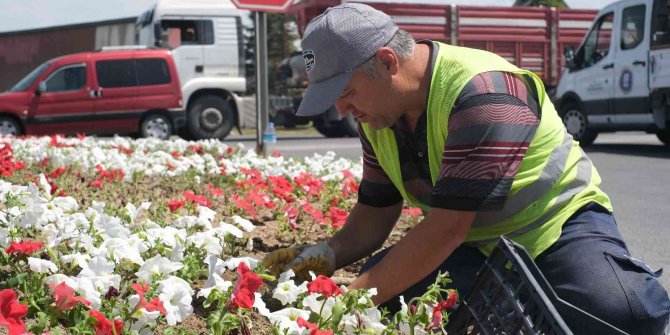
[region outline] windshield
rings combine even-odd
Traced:
[[[50,66],[51,62],[46,62],[39,66],[31,72],[25,77],[21,80],[13,87],[8,92],[20,92],[26,90],[35,80],[38,77]]]

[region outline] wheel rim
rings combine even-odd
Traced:
[[[564,114],[563,120],[568,132],[576,138],[578,139],[582,137],[586,131],[587,121],[584,115],[580,111],[576,110],[571,110]]]
[[[14,135],[14,136],[18,135],[18,130],[15,125],[15,124],[9,121],[0,121],[0,135]]]
[[[170,134],[170,128],[168,123],[162,118],[154,118],[145,123],[145,133],[147,137],[161,139],[167,139]]]
[[[221,111],[216,108],[211,107],[204,109],[200,116],[200,122],[203,128],[210,130],[215,130],[221,126],[223,120],[223,116]]]

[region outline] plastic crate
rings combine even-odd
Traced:
[[[492,253],[479,271],[474,283],[455,312],[450,315],[446,330],[450,334],[548,334],[571,334],[608,335],[627,334],[620,330],[572,305],[564,301],[557,296],[528,253],[522,246],[503,236]],[[579,326],[568,327],[562,316],[569,316]]]

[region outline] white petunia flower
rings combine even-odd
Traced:
[[[255,227],[252,222],[237,215],[236,215],[232,217],[233,222],[238,225],[243,229],[248,232],[254,231]]]
[[[150,259],[146,260],[139,270],[136,274],[139,280],[146,283],[150,282],[153,275],[159,275],[164,276],[169,274],[182,268],[184,265],[180,263],[171,261],[167,258],[160,255],[156,255]]]
[[[225,261],[225,265],[228,269],[233,270],[234,270],[238,267],[240,263],[245,263],[250,269],[251,270],[255,269],[259,262],[259,260],[253,257],[233,257]]]
[[[321,294],[310,294],[304,298],[302,302],[303,306],[304,306],[313,312],[321,315],[322,318],[325,319],[329,318],[332,314],[332,310],[336,302],[335,298],[329,297],[323,302]]]
[[[230,224],[221,221],[219,225],[219,227],[215,228],[214,231],[219,234],[221,238],[226,237],[224,236],[228,234],[232,235],[237,238],[241,238],[245,235],[244,234],[240,229]]]
[[[28,260],[29,266],[32,271],[39,273],[50,273],[48,272],[54,273],[58,271],[58,267],[54,263],[50,261],[37,258],[29,257]]]
[[[168,325],[174,325],[185,320],[189,316],[193,313],[192,300],[193,291],[188,283],[182,279],[174,276],[172,276],[165,280],[159,281],[159,299],[162,301],[167,312],[167,317],[166,317]]]
[[[298,298],[299,294],[304,292],[297,286],[295,284],[293,280],[287,280],[278,283],[277,287],[273,291],[272,297],[280,301],[283,306],[294,303]]]
[[[80,207],[79,206],[77,202],[73,197],[69,196],[65,197],[57,197],[52,200],[52,203],[57,207],[67,212],[76,210]]]
[[[298,317],[299,317],[305,320],[309,320],[310,313],[307,311],[290,307],[292,308],[287,308],[270,313],[267,316],[271,324],[275,325],[278,329],[280,333],[284,334],[284,333],[292,335],[302,334],[303,328],[298,326],[297,321]]]

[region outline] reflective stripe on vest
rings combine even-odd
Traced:
[[[497,211],[478,212],[477,216],[473,224],[474,227],[481,227],[494,224],[508,220],[525,208],[529,206],[537,200],[539,196],[545,194],[553,189],[556,183],[562,175],[571,150],[573,146],[573,137],[566,131],[564,135],[563,143],[559,146],[554,148],[545,166],[539,179],[521,189],[515,194],[508,196],[504,206],[501,210]],[[587,186],[590,179],[590,170],[591,164],[587,157],[586,162],[589,168],[588,178],[583,179]],[[578,173],[577,179],[587,176],[582,176]]]
[[[507,237],[512,238],[526,233],[545,224],[549,219],[570,202],[571,198],[588,187],[592,174],[593,166],[590,160],[580,148],[581,155],[577,165],[577,175],[574,180],[563,189],[550,210],[546,212],[539,218],[527,225],[510,233],[506,234]],[[497,238],[492,239],[468,242],[465,244],[475,247],[482,247],[488,244],[496,242]],[[535,201],[531,197],[524,199],[518,199],[515,197],[508,197],[504,211],[510,203],[510,201]],[[566,133],[570,140],[570,147],[572,147],[572,136]],[[567,160],[567,154],[563,162],[563,166]],[[526,189],[524,187],[517,195]],[[533,187],[537,182],[529,186]],[[552,188],[551,187],[545,191],[547,192]],[[497,214],[499,212],[489,212]],[[516,213],[510,213],[513,215]]]

